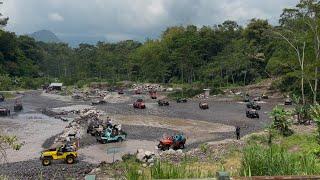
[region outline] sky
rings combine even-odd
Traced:
[[[142,41],[148,38],[158,38],[165,29],[170,26],[194,24],[200,27],[204,25],[211,26],[221,23],[226,20],[233,20],[238,22],[239,24],[244,25],[252,18],[257,18],[268,19],[272,24],[276,24],[283,8],[295,6],[299,0],[2,0],[4,5],[0,5],[0,12],[4,15],[10,18],[9,23],[5,30],[16,32],[18,34],[28,34],[40,30],[49,30],[53,32],[62,40],[74,44],[82,42],[91,43],[98,41],[106,41],[113,42],[130,39]]]

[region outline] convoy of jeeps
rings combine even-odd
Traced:
[[[88,124],[87,129],[87,133],[95,137],[96,141],[102,143],[102,144],[120,142],[127,140],[127,134],[121,127],[121,125],[113,125],[108,117],[106,122],[100,121],[92,121]],[[69,164],[73,164],[78,156],[77,149],[75,142],[72,143],[69,141],[64,144],[60,145],[59,147],[42,151],[40,159],[44,166],[49,166],[53,160],[65,160],[65,162]],[[178,149],[185,149],[186,137],[182,134],[177,134],[173,136],[168,136],[163,138],[159,141],[158,148],[163,151],[171,149],[177,150]],[[252,119],[259,118],[259,113],[257,113],[261,110],[261,106],[257,103],[263,99],[268,99],[268,96],[265,94],[255,97],[251,97],[246,93],[243,100],[246,104],[247,109],[246,112],[246,117]],[[133,103],[133,107],[137,109],[145,109],[146,107],[145,103],[143,99],[139,98]],[[14,112],[22,111],[23,107],[20,99],[16,99],[14,105]],[[0,105],[0,116],[10,116],[10,109]],[[208,102],[201,101],[203,102],[199,102],[199,108],[202,110],[206,110],[210,108]],[[169,101],[163,99],[157,100],[158,106],[169,106]],[[97,99],[92,101],[92,105],[100,105],[106,103],[103,99]],[[153,90],[149,91],[149,95],[151,99],[157,99],[157,92]],[[289,97],[285,99],[284,105],[292,105],[293,101]],[[175,100],[178,103],[187,103],[187,98],[179,98]],[[3,94],[0,94],[0,102],[6,101]],[[122,88],[118,92],[119,95],[125,94]],[[137,95],[141,94],[141,90],[135,90],[135,94]]]
[[[2,94],[0,94],[0,117],[3,116],[1,117],[10,116],[11,114],[11,110],[7,107],[1,104],[5,101],[5,96]],[[17,98],[16,100],[15,98],[15,102],[13,108],[14,112],[18,112],[23,110],[23,107],[21,99]]]

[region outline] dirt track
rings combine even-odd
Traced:
[[[213,98],[208,101],[210,110],[200,110],[198,106],[198,100],[191,100],[187,103],[183,104],[179,104],[175,102],[170,102],[170,107],[159,107],[155,100],[151,100],[148,96],[142,95],[137,96],[126,92],[126,101],[119,103],[109,103],[97,106],[96,108],[104,111],[117,122],[122,123],[124,128],[128,134],[128,142],[130,152],[135,151],[130,148],[138,148],[136,140],[145,140],[143,147],[147,144],[156,145],[157,141],[164,134],[172,134],[178,131],[189,133],[191,138],[187,150],[194,147],[204,142],[234,138],[233,126],[241,126],[241,136],[263,129],[270,121],[268,117],[268,113],[274,105],[279,103],[278,100],[267,100],[262,106],[260,113],[260,119],[249,119],[245,117],[245,104],[231,100],[232,101],[223,101]],[[7,163],[0,166],[0,174],[8,175],[12,175],[17,171],[21,171],[20,175],[27,174],[33,174],[30,169],[42,169],[40,160],[32,160],[38,158],[41,147],[45,142],[50,144],[50,139],[59,133],[66,124],[57,119],[47,117],[40,114],[42,118],[31,118],[31,122],[23,121],[18,117],[38,116],[42,108],[51,108],[82,104],[90,104],[90,102],[86,102],[67,100],[63,101],[55,96],[43,96],[40,91],[31,91],[25,93],[22,99],[24,107],[24,111],[18,116],[14,112],[12,117],[5,120],[0,117],[0,129],[6,132],[16,134],[11,129],[19,129],[18,137],[28,142],[27,147],[39,149],[30,153],[30,156],[21,158],[17,156],[8,161],[13,163]],[[93,137],[86,137],[81,142],[84,146],[82,152],[83,160],[89,162],[98,163],[97,159],[101,158],[101,154],[96,156],[94,152],[85,158],[85,153],[91,152],[95,149],[97,150],[96,154],[103,151],[103,145],[98,145]],[[143,110],[133,109],[132,102],[138,98],[142,98],[146,100],[147,109]],[[87,163],[82,162],[77,165],[81,171],[88,171],[94,166]],[[13,99],[1,104],[13,108]],[[16,161],[23,161],[26,165],[30,160],[30,165],[27,169]],[[55,168],[68,167],[64,164],[52,164]],[[38,128],[46,128],[47,131],[36,131]],[[27,150],[21,150],[18,154],[26,153]],[[29,138],[41,137],[37,141]],[[199,134],[192,132],[194,128],[196,132],[203,132]],[[131,146],[129,142],[134,142],[135,146]],[[18,176],[15,178],[19,179],[24,176]],[[36,177],[35,172],[34,174],[30,177]],[[150,151],[155,147],[150,147]],[[40,124],[36,122],[45,122]],[[72,173],[77,175],[77,172]]]

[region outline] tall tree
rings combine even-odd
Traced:
[[[306,101],[305,98],[305,85],[304,87],[305,81],[305,55],[308,36],[306,26],[303,21],[303,19],[299,18],[299,15],[297,14],[297,10],[293,9],[285,9],[282,14],[280,19],[281,27],[279,27],[275,30],[274,31],[275,35],[279,37],[286,42],[289,46],[289,47],[293,49],[296,55],[296,58],[299,64],[300,68],[301,90],[302,101],[304,105]]]
[[[292,28],[292,23],[300,24],[296,29],[298,28],[302,34],[303,32],[305,41],[308,41],[310,38],[310,49],[314,49],[313,50],[314,57],[308,57],[312,60],[314,60],[312,64],[313,69],[313,78],[310,78],[315,82],[313,86],[309,80],[308,82],[311,90],[313,94],[313,102],[315,103],[317,102],[319,70],[320,62],[320,31],[319,27],[320,19],[320,2],[317,0],[300,0],[300,1],[295,8],[285,9],[281,17],[280,23],[283,27],[288,28]],[[306,42],[308,47],[308,42]],[[306,48],[309,49],[309,47]]]
[[[9,19],[8,17],[3,18],[2,16],[3,16],[1,12],[0,13],[0,28],[6,26]],[[0,1],[0,5],[4,3]]]

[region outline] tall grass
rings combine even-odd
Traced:
[[[126,179],[130,180],[134,180],[143,179],[143,177],[142,173],[139,173],[139,171],[141,171],[138,165],[127,165],[126,170]]]
[[[265,176],[288,175],[315,175],[319,174],[320,170],[319,162],[315,155],[310,153],[303,154],[299,153],[291,153],[287,151],[283,148],[278,145],[274,145],[270,147],[265,147],[257,145],[251,145],[244,149],[241,168],[240,172],[241,172],[243,176],[251,175],[254,176]]]
[[[215,176],[214,172],[210,172],[202,170],[200,167],[193,167],[186,163],[175,164],[164,162],[156,162],[154,166],[151,169],[151,177],[155,179],[170,179],[189,178],[208,178],[213,177]]]
[[[15,95],[13,93],[9,92],[1,92],[0,94],[1,94],[7,99],[11,99],[15,97]]]

